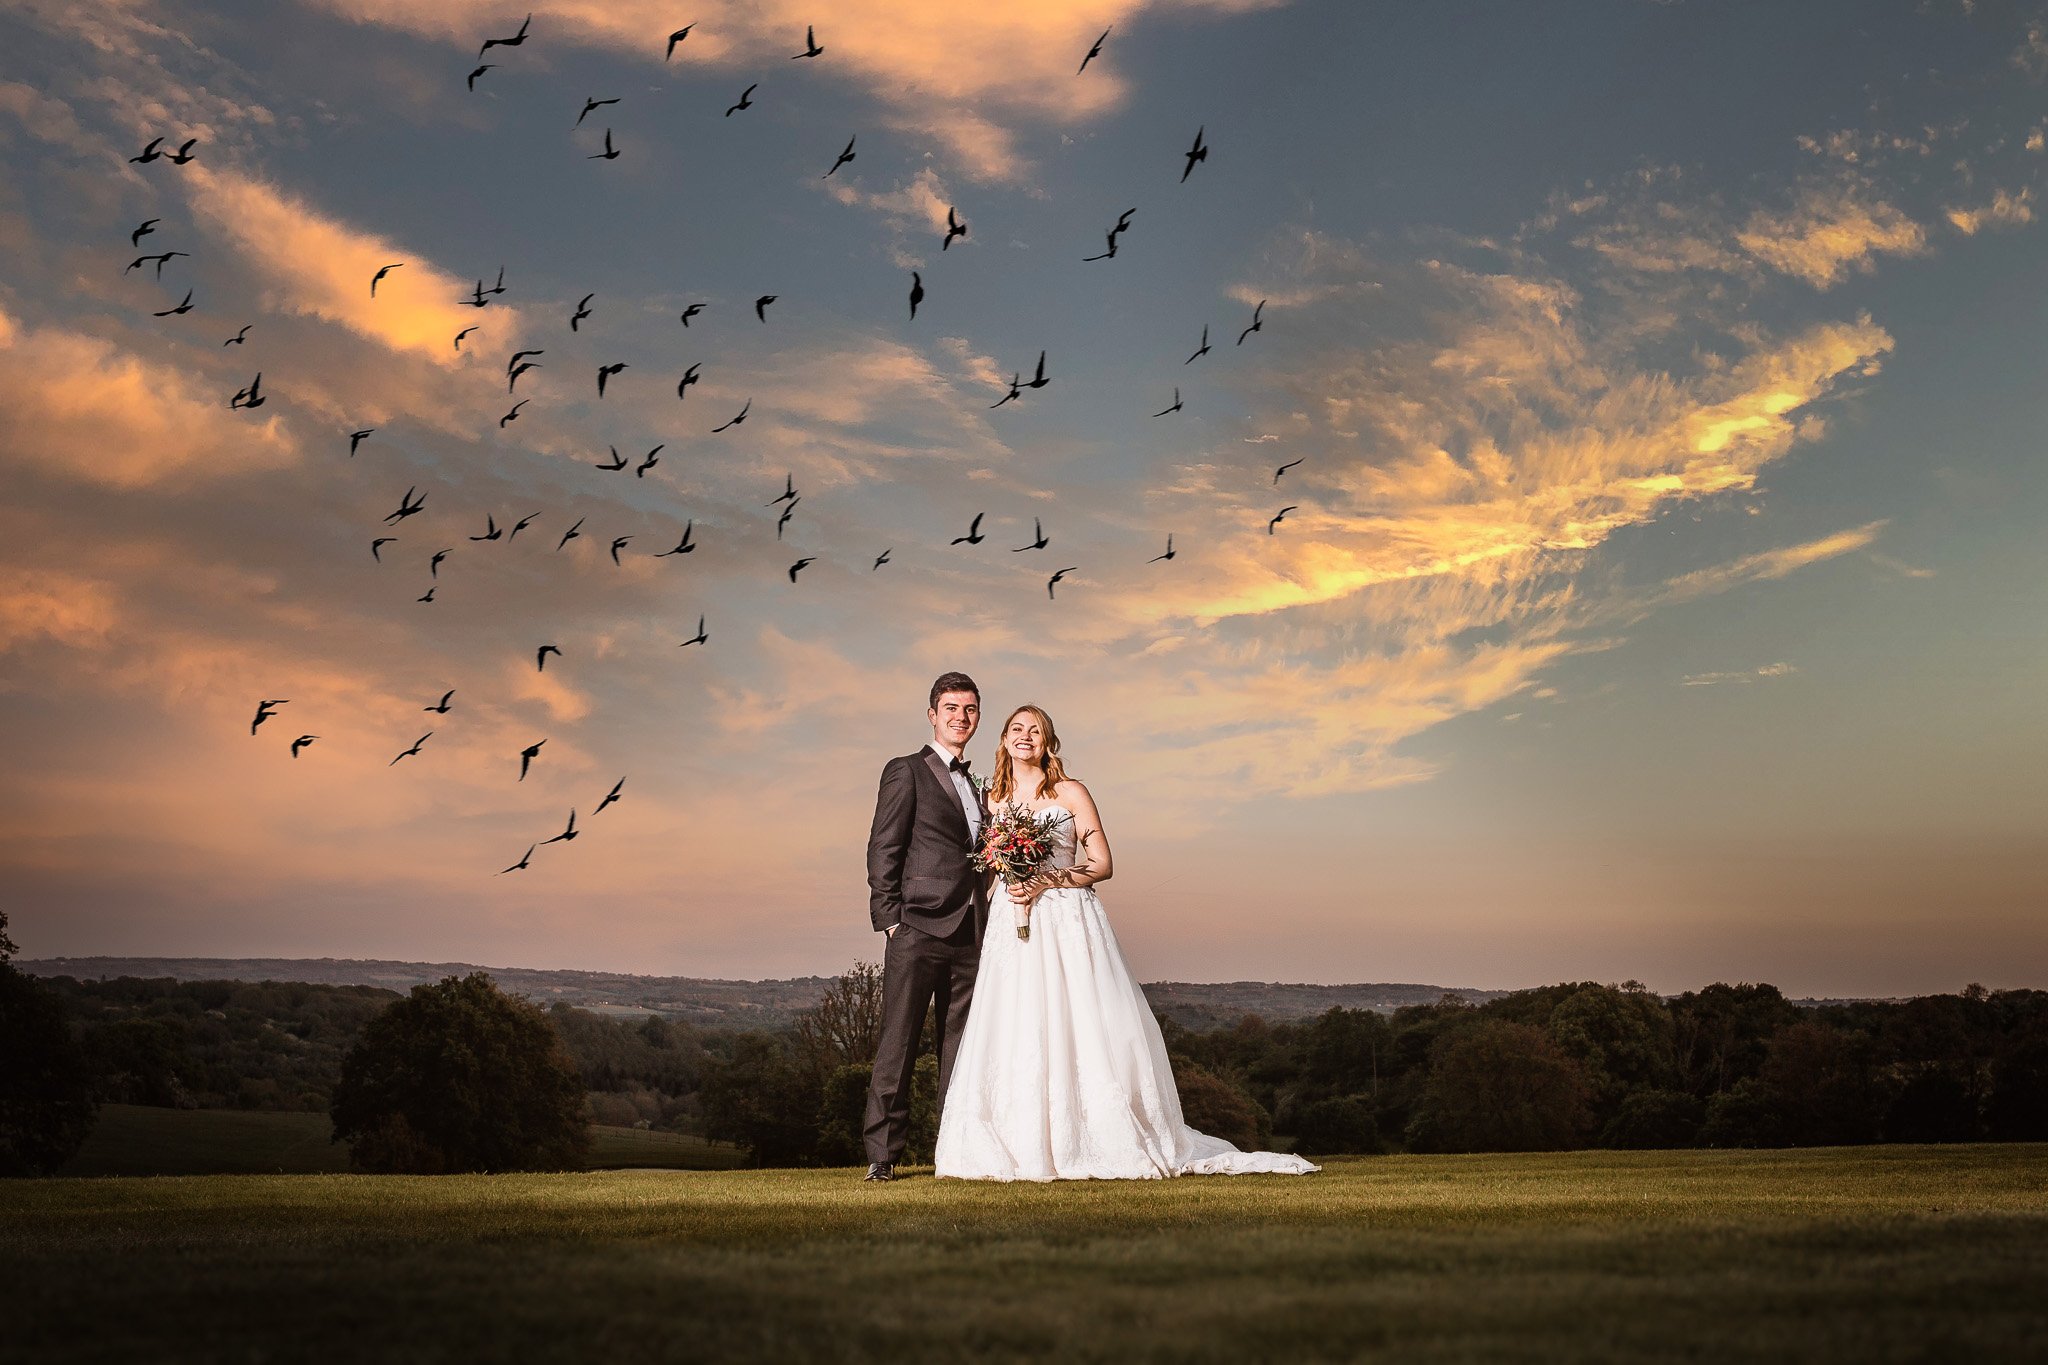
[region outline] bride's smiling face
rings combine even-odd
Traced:
[[[1042,765],[1045,749],[1045,739],[1038,719],[1028,711],[1015,715],[1006,728],[1001,742],[1014,762],[1038,766]]]

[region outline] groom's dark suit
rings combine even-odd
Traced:
[[[882,772],[867,854],[871,920],[878,932],[897,925],[884,950],[883,1018],[864,1122],[864,1140],[868,1161],[893,1164],[900,1159],[908,1131],[911,1084],[924,1017],[935,1002],[939,1014],[938,1083],[942,1101],[969,1006],[989,907],[984,880],[971,866],[971,827],[946,759],[929,746],[917,753],[891,759]]]

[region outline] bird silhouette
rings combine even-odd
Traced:
[[[754,304],[758,319],[765,323],[765,309],[767,305],[777,301],[778,295],[769,294],[758,297]]]
[[[522,750],[520,754],[520,769],[518,781],[522,781],[527,774],[531,761],[538,755],[540,748],[547,741],[543,740],[535,742]]]
[[[618,374],[628,367],[626,362],[600,365],[597,374],[597,389],[599,398],[605,397],[607,378]]]
[[[620,103],[620,98],[599,99],[587,97],[586,102],[575,123],[572,127],[579,127],[584,117],[597,108]]]
[[[1261,299],[1255,309],[1252,323],[1240,334],[1236,344],[1241,345],[1246,337],[1252,333],[1261,330],[1262,326],[1260,316],[1265,300]]]
[[[544,349],[528,349],[514,352],[507,362],[507,368],[508,374],[524,360],[528,357],[542,355],[546,353]]]
[[[430,737],[433,732],[429,731],[414,742],[412,746],[406,750],[399,753],[387,766],[395,765],[403,757],[417,755],[426,738]]]
[[[1169,533],[1165,550],[1161,555],[1155,556],[1147,562],[1171,561],[1176,555],[1173,543],[1173,534]]]
[[[604,143],[605,150],[599,153],[587,155],[586,159],[616,159],[620,153],[614,146],[612,140],[612,130],[608,127],[605,132]]]
[[[611,446],[612,461],[608,463],[602,462],[597,463],[593,466],[601,470],[614,471],[624,469],[629,461],[620,453],[616,446]]]
[[[128,162],[145,164],[159,159],[163,154],[159,149],[161,145],[166,139],[160,135],[148,143],[139,155],[128,158]]]
[[[751,399],[748,399],[739,414],[728,422],[712,429],[713,435],[722,432],[733,426],[737,425],[744,421],[751,406]]]
[[[743,93],[739,101],[729,107],[725,111],[724,116],[729,118],[732,113],[751,108],[752,104],[750,97],[753,91],[758,88],[758,83],[749,85]]]
[[[395,542],[396,537],[380,537],[372,540],[371,544],[373,559],[381,564],[381,557],[380,548],[382,544]]]
[[[165,317],[173,315],[181,315],[191,310],[192,306],[193,292],[189,288],[181,303],[169,309],[155,312],[151,315],[157,317]]]
[[[1042,388],[1048,384],[1049,380],[1045,373],[1046,352],[1042,349],[1038,360],[1034,379],[1030,381],[1025,381],[1023,387],[1032,388]]]
[[[305,734],[294,740],[290,747],[290,754],[293,759],[297,758],[301,749],[308,746],[320,737],[318,735],[310,734]]]
[[[501,265],[497,273],[496,280],[493,287],[487,291],[482,292],[488,292],[494,295],[500,295],[507,291],[504,282],[504,266]],[[479,288],[481,292],[481,281],[478,281]]]
[[[1289,513],[1299,509],[1297,505],[1290,505],[1281,509],[1276,515],[1269,520],[1268,527],[1269,536],[1273,535],[1277,526],[1285,517]]]
[[[1197,350],[1187,358],[1184,364],[1191,363],[1195,359],[1207,353],[1211,350],[1208,339],[1209,327],[1205,324],[1202,331],[1201,343]]]
[[[683,325],[688,328],[690,318],[702,311],[706,305],[701,303],[691,303],[679,317]]]
[[[620,565],[619,550],[633,538],[630,534],[621,536],[615,537],[610,546],[610,554],[616,567]]]
[[[585,518],[580,518],[567,530],[558,542],[556,549],[558,552],[570,539],[579,537],[579,529]]]
[[[696,547],[692,541],[692,534],[694,521],[687,521],[685,530],[677,546],[673,550],[661,552],[653,557],[666,557],[671,555],[692,553]]]
[[[526,361],[520,363],[508,372],[508,393],[515,391],[517,379],[526,372],[532,369],[543,367],[537,362]]]
[[[891,556],[893,552],[893,546],[889,549],[886,549],[874,562],[871,570],[877,570],[884,565],[891,562]]]
[[[473,93],[476,80],[487,71],[494,68],[494,64],[479,64],[467,77],[467,89]]]
[[[446,715],[451,709],[450,700],[454,694],[455,689],[448,689],[436,704],[423,708],[423,711]]]
[[[544,672],[545,658],[551,652],[560,657],[562,652],[558,646],[553,644],[544,644],[538,648],[536,654],[537,672]]]
[[[635,478],[644,478],[644,474],[658,463],[658,452],[664,448],[665,443],[652,447],[644,456],[641,463],[634,468]]]
[[[188,252],[176,251],[169,251],[152,255],[139,256],[124,269],[125,274],[138,268],[146,262],[152,261],[156,262],[156,278],[160,280],[164,263],[174,257],[190,256]]]
[[[573,333],[579,331],[579,321],[592,315],[588,306],[595,293],[584,295],[573,312],[569,322]]]
[[[196,137],[186,141],[181,145],[176,153],[166,157],[172,164],[183,165],[195,159],[191,151],[198,141]]]
[[[794,508],[801,499],[793,499],[786,505],[777,522],[776,533],[779,542],[782,538],[783,529],[793,516]]]
[[[250,732],[252,736],[256,734],[258,727],[272,716],[276,706],[288,703],[289,699],[275,699],[273,700],[260,700],[250,727]]]
[[[349,457],[354,457],[361,442],[374,433],[375,428],[357,430],[350,433]]]
[[[222,343],[224,347],[229,345],[246,343],[246,335],[254,324],[245,324],[236,335],[228,339]]]
[[[821,54],[824,49],[815,43],[814,26],[807,26],[806,50],[794,55],[792,59],[811,58]]]
[[[507,539],[515,538],[519,531],[525,528],[539,514],[535,513],[524,517],[512,527]]]
[[[393,269],[402,268],[404,263],[391,263],[383,266],[376,271],[370,282],[370,296],[375,299],[377,286]]]
[[[677,395],[679,399],[685,399],[687,387],[700,382],[698,372],[701,363],[693,363],[685,372],[677,385]]]
[[[793,474],[786,474],[786,483],[785,490],[769,503],[764,505],[771,507],[783,502],[795,500],[799,495],[794,488],[793,481]]]
[[[529,14],[519,30],[513,37],[502,39],[488,39],[484,41],[479,51],[479,57],[492,46],[520,46],[526,41],[531,18]]]
[[[480,308],[487,306],[491,300],[485,296],[486,292],[479,278],[472,294],[455,301],[460,304]]]
[[[1282,475],[1303,463],[1303,459],[1296,459],[1280,466],[1274,471],[1272,482],[1276,487]]]
[[[518,419],[520,410],[529,400],[523,399],[514,404],[512,408],[499,419],[498,425],[502,429],[510,423]]]
[[[438,575],[438,565],[448,554],[452,553],[452,547],[436,552],[430,559],[430,577],[437,579]]]
[[[847,163],[856,158],[853,148],[857,135],[850,138],[848,144],[822,178],[828,178],[835,173],[839,166]]]
[[[788,571],[789,580],[793,585],[797,580],[797,575],[802,569],[815,562],[814,558],[804,557],[792,564]]]
[[[258,371],[246,389],[239,390],[230,402],[231,409],[237,408],[248,409],[263,405],[267,400],[260,394],[261,371]]]
[[[143,221],[140,225],[131,232],[131,247],[139,247],[139,241],[142,236],[149,235],[154,232],[155,226],[162,220],[159,218],[152,218]]]
[[[1021,373],[1015,374],[1009,384],[1008,392],[997,403],[990,405],[991,409],[999,407],[1006,403],[1020,399],[1022,390],[1019,381],[1021,377]]]
[[[708,640],[708,635],[705,628],[705,619],[701,614],[696,635],[679,643],[683,646],[702,644]]]
[[[1049,599],[1056,600],[1054,589],[1057,583],[1063,579],[1066,574],[1077,571],[1078,566],[1069,566],[1054,573],[1047,582],[1047,590]]]
[[[909,310],[911,320],[915,319],[917,308],[925,296],[925,291],[921,281],[921,274],[913,270],[913,284],[909,294]]]
[[[1208,149],[1203,142],[1203,130],[1205,126],[1199,127],[1191,149],[1185,154],[1186,164],[1180,181],[1184,183],[1197,162],[1206,162]]]
[[[668,38],[664,61],[670,60],[677,44],[686,39],[691,30],[695,26],[694,22],[670,33]]]
[[[1161,416],[1182,410],[1183,404],[1177,386],[1174,386],[1174,401],[1168,408],[1152,415]]]
[[[516,870],[528,869],[530,863],[530,859],[537,845],[530,845],[525,854],[514,864],[500,871],[499,875]]]
[[[603,799],[598,807],[594,809],[593,814],[601,813],[605,808],[619,800],[624,780],[623,776]]]
[[[461,330],[454,338],[454,349],[460,352],[462,340],[471,333],[479,329],[479,325],[472,325]]]
[[[949,205],[947,219],[947,230],[942,242],[942,251],[948,248],[953,238],[966,236],[968,232],[968,226],[958,219],[955,207]]]
[[[429,587],[428,591],[415,600],[424,603],[432,603],[435,599],[435,594],[438,584]]]
[[[1049,540],[1044,536],[1041,519],[1034,517],[1034,541],[1023,547],[1018,547],[1012,552],[1022,552],[1046,548],[1049,544]]]
[[[1106,28],[1084,56],[1083,60],[1077,71],[1077,76],[1083,72],[1090,61],[1101,54],[1103,44],[1111,30]]]
[[[544,844],[552,842],[574,840],[578,832],[575,827],[575,812],[572,807],[567,825],[563,833],[540,842]]]
[[[979,545],[985,538],[981,533],[979,528],[985,514],[978,512],[973,518],[968,534],[954,539],[950,544],[957,545],[963,543]]]

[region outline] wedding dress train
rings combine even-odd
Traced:
[[[1306,1173],[1321,1169],[1298,1155],[1246,1151],[1186,1125],[1160,1028],[1118,945],[1101,902],[1091,888],[1048,890],[1031,908],[1029,940],[1015,934],[1014,904],[997,889],[977,972],[974,994],[943,1106],[935,1154],[936,1176],[987,1180],[1146,1179],[1193,1174]],[[1073,814],[1056,803],[1046,808],[1065,814],[1054,835],[1054,866],[1071,866],[1076,859]]]

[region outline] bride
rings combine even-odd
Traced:
[[[1160,1028],[1126,962],[1093,886],[1112,875],[1111,852],[1087,788],[1065,775],[1052,722],[1044,710],[1026,705],[1011,713],[1001,733],[988,799],[1058,816],[1052,860],[1013,893],[1011,914],[992,914],[980,958],[974,995],[943,1104],[935,1154],[935,1175],[968,1179],[1019,1180],[1159,1178],[1189,1174],[1306,1173],[1321,1169],[1297,1155],[1247,1151],[1186,1126]],[[1013,925],[1029,922],[1029,938],[1020,938]]]

